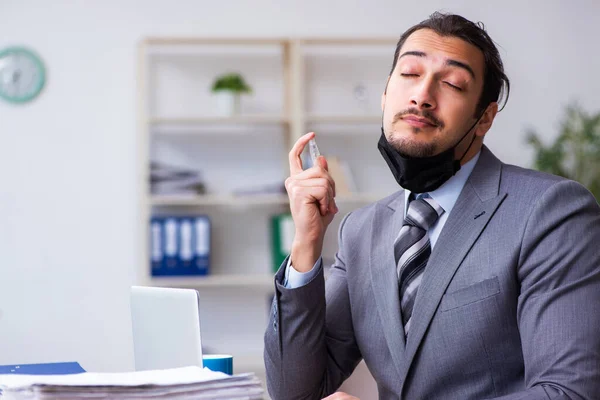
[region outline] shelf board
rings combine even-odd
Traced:
[[[285,44],[294,40],[298,40],[305,44],[320,44],[343,45],[364,45],[397,44],[398,37],[356,37],[352,38],[342,37],[309,37],[305,38],[283,37],[276,38],[268,37],[258,37],[254,38],[240,37],[220,38],[198,37],[147,37],[142,42],[148,45],[171,45],[175,46],[182,45],[264,45]]]
[[[191,125],[201,125],[210,124],[229,125],[252,124],[284,124],[289,121],[286,117],[278,115],[241,115],[239,116],[224,117],[218,116],[188,117],[178,117],[174,118],[158,117],[150,118],[149,124],[153,126],[166,125],[172,126]]]
[[[280,204],[288,204],[288,196],[285,194],[258,194],[256,195],[246,195],[242,196],[228,195],[157,195],[151,196],[151,204],[155,206],[163,205],[164,206],[254,206]]]
[[[161,45],[178,46],[201,45],[242,45],[246,46],[253,45],[281,45],[287,43],[287,38],[248,38],[244,37],[218,38],[190,37],[147,37],[142,41],[147,45]]]
[[[263,274],[240,274],[238,275],[232,274],[230,275],[222,275],[192,276],[178,276],[152,277],[149,283],[153,286],[183,288],[218,288],[223,287],[242,288],[273,289],[273,275]]]
[[[314,37],[316,38],[308,38],[302,39],[302,43],[306,45],[348,45],[352,46],[371,45],[396,45],[398,41],[398,38],[392,37],[367,37],[345,38],[337,38],[333,37],[327,38],[322,37],[320,38]]]
[[[282,124],[287,124],[290,120],[284,116],[272,115],[250,115],[244,116],[223,117],[215,116],[180,118],[170,118],[158,117],[149,119],[149,124],[154,127],[161,126],[181,126],[214,125],[248,125],[253,124],[257,125]],[[349,124],[360,123],[381,123],[381,115],[374,114],[372,115],[309,115],[305,118],[307,123],[345,123]]]
[[[246,195],[242,196],[226,195],[155,195],[150,198],[151,205],[156,206],[252,206],[275,205],[287,205],[289,201],[287,194],[261,194],[259,195]],[[368,203],[376,201],[386,196],[386,194],[364,193],[354,193],[356,194],[340,195],[336,197],[337,204]]]
[[[381,123],[382,117],[381,115],[309,115],[306,119],[306,123],[325,123],[348,124],[362,124]]]

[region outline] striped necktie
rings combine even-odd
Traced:
[[[403,225],[394,244],[394,251],[398,277],[402,317],[405,335],[408,335],[414,303],[431,251],[431,247],[427,231],[445,211],[431,197],[415,199],[410,202]]]

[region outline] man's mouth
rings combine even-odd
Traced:
[[[437,125],[431,121],[425,118],[418,117],[413,115],[408,115],[401,118],[401,119],[408,124],[414,127],[423,128],[433,127],[437,127]]]

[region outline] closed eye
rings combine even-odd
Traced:
[[[461,92],[463,91],[463,89],[459,87],[448,82],[444,81],[444,83],[448,85],[449,87],[453,88],[453,89],[458,91]]]
[[[402,73],[400,75],[403,77],[417,77],[420,75],[416,74]]]

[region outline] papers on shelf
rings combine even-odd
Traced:
[[[263,399],[263,391],[260,381],[252,374],[229,375],[194,366],[164,370],[131,372],[123,373],[85,373],[70,375],[0,375],[0,387],[3,391],[2,400],[69,399],[155,399],[226,399],[230,400],[241,399]]]
[[[151,162],[150,187],[152,194],[204,194],[206,190],[204,180],[201,172],[192,169],[174,166],[156,162]]]

